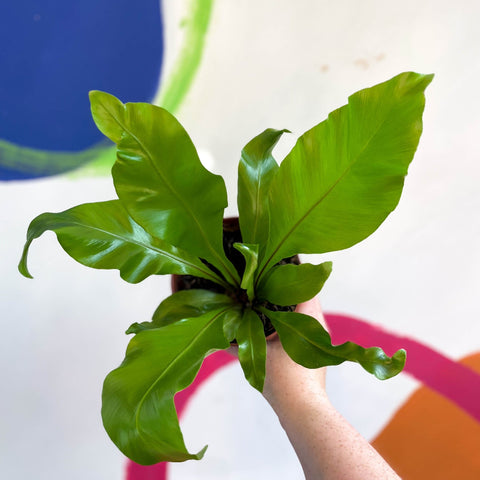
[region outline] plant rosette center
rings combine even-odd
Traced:
[[[250,299],[246,289],[239,287],[235,288],[232,284],[227,288],[203,278],[187,275],[183,276],[175,275],[172,278],[172,292],[193,289],[203,289],[229,296],[233,301],[241,306],[242,312],[246,309],[252,309],[257,313],[262,322],[265,336],[268,340],[276,331],[270,320],[261,310],[266,309],[273,311],[288,311],[292,312],[296,309],[296,304],[283,306],[274,304],[266,300],[260,300],[256,298]],[[241,278],[243,277],[245,271],[246,263],[245,259],[234,246],[237,243],[242,243],[242,240],[238,217],[228,217],[223,220],[223,246],[226,256],[232,263]],[[280,260],[276,265],[283,265],[290,264],[299,265],[300,261],[298,255]],[[236,339],[229,342],[233,345],[237,345]],[[209,266],[214,270],[216,268]]]

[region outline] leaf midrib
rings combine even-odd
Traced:
[[[209,271],[204,271],[194,264],[170,253],[153,246],[154,245],[149,245],[129,237],[122,237],[122,236],[95,226],[84,224],[80,222],[72,221],[70,225],[89,229],[103,233],[109,236],[123,241],[129,243],[142,247],[148,250],[152,250],[157,253],[161,255],[165,256],[173,260],[191,267],[207,275],[211,278],[218,283],[219,279],[211,275]]]
[[[219,316],[225,313],[230,307],[227,307],[222,310],[218,310],[211,320],[206,323],[183,349],[177,356],[173,358],[163,371],[159,375],[157,379],[153,382],[143,395],[138,405],[135,409],[134,416],[135,414],[135,427],[140,436],[142,436],[142,432],[139,426],[139,416],[142,407],[147,398],[155,387],[173,367],[178,362],[179,362],[189,349],[192,346],[199,340],[207,329],[217,320]]]
[[[259,161],[255,167],[256,173],[256,177],[257,181],[255,182],[256,192],[255,215],[255,219],[253,231],[253,240],[257,242],[257,235],[258,225],[260,218],[261,212],[259,207],[261,198],[260,191],[263,184],[263,180],[265,176],[265,172],[262,172],[262,168],[270,159],[274,161],[272,155],[265,156],[265,154],[268,150],[268,149],[262,153],[261,157],[261,164]]]
[[[351,170],[353,166],[362,156],[371,143],[378,134],[386,121],[388,116],[393,108],[392,105],[368,141],[360,151],[348,165],[343,173],[325,192],[303,215],[301,215],[299,219],[283,237],[268,259],[258,276],[258,282],[267,268],[272,259],[290,236],[306,218],[310,215],[312,211],[318,207],[321,202],[325,199],[338,184]]]
[[[313,346],[317,348],[323,352],[329,355],[342,360],[342,361],[349,360],[351,361],[351,358],[346,359],[346,358],[336,353],[336,346],[332,345],[333,353],[327,349],[324,345],[319,345],[303,334],[303,332],[294,328],[293,326],[277,317],[277,318],[272,321],[282,323],[286,328],[288,328],[294,332],[308,343]],[[311,319],[316,321],[312,316]]]
[[[261,196],[260,194],[261,188],[264,182],[265,174],[262,170],[262,167],[269,161],[276,163],[275,160],[271,154],[266,155],[270,149],[266,148],[258,158],[262,158],[261,162],[252,162],[249,160],[255,156],[249,155],[244,151],[242,151],[242,158],[245,164],[246,169],[254,169],[256,180],[254,185],[255,191],[255,200],[254,225],[253,225],[251,237],[254,242],[258,242],[257,236],[258,224],[260,220],[260,217],[264,209],[259,208]]]
[[[173,195],[183,206],[195,223],[204,241],[204,243],[217,259],[223,267],[235,284],[237,283],[221,257],[211,245],[207,236],[198,220],[189,207],[184,201],[181,195],[178,194],[166,180],[162,173],[156,166],[149,151],[137,137],[134,133],[132,133],[128,127],[118,120],[110,110],[106,108],[116,123],[136,141],[147,157],[156,172]],[[125,113],[127,109],[125,105],[122,106]]]
[[[248,331],[248,335],[246,339],[247,348],[251,362],[252,368],[252,374],[254,378],[256,384],[260,377],[257,366],[256,357],[255,352],[256,354],[256,349],[254,348],[253,339],[254,338],[253,333],[253,323],[256,318],[249,314],[247,325]],[[256,314],[254,315],[258,318]]]
[[[343,355],[339,355],[336,353],[339,347],[353,343],[351,342],[346,342],[339,345],[335,345],[331,344],[332,351],[328,350],[323,346],[319,345],[311,340],[306,336],[305,336],[301,330],[296,330],[293,326],[286,322],[278,319],[278,317],[273,320],[282,324],[294,332],[308,343],[313,346],[317,348],[328,355],[332,356],[339,359],[343,361],[353,361],[362,365],[361,360],[351,355],[347,356]],[[392,364],[391,358],[387,356],[387,360],[379,362],[382,367],[389,371],[388,365]],[[365,351],[371,350],[370,348],[366,348],[356,345]],[[309,317],[314,321],[313,317]]]

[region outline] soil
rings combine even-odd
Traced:
[[[209,280],[190,275],[172,275],[172,291],[177,291],[189,289],[204,289],[219,293],[227,293],[246,305],[248,301],[246,291],[242,289],[232,292],[227,292],[224,287]],[[245,260],[242,254],[233,247],[233,243],[242,242],[241,231],[240,233],[238,218],[226,218],[223,223],[223,246],[227,257],[235,267],[241,278],[245,269]],[[275,305],[266,301],[255,305],[254,303],[253,308],[261,306],[274,311],[294,311],[297,305],[283,306]],[[275,333],[275,329],[268,318],[262,313],[257,311],[263,323],[265,335],[267,337]],[[301,264],[297,255],[292,257],[286,258],[280,261],[277,265],[288,264]],[[222,276],[218,270],[207,262],[202,260],[207,266],[218,274]]]

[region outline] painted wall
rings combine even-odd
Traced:
[[[60,211],[78,203],[108,199],[115,195],[107,171],[113,160],[111,145],[102,140],[89,117],[87,93],[90,89],[106,90],[126,101],[155,101],[175,111],[212,170],[223,175],[230,193],[228,214],[235,214],[236,166],[241,147],[266,127],[287,128],[295,132],[274,151],[280,161],[299,135],[345,103],[349,94],[408,70],[437,74],[428,90],[423,135],[398,208],[372,237],[354,248],[321,257],[334,261],[334,271],[320,297],[335,339],[352,338],[360,343],[379,342],[387,349],[406,345],[409,352],[406,372],[387,382],[376,381],[354,364],[329,369],[328,390],[336,407],[389,459],[405,479],[478,479],[480,371],[479,287],[480,175],[478,138],[480,99],[478,92],[480,35],[476,24],[480,14],[479,2],[460,0],[455,7],[445,1],[406,2],[300,1],[143,1],[134,7],[124,1],[44,2],[25,1],[1,7],[0,88],[0,312],[3,340],[0,359],[3,369],[0,472],[2,478],[73,479],[200,479],[303,478],[299,465],[275,417],[261,397],[247,385],[237,364],[221,356],[210,360],[201,381],[180,405],[187,446],[193,450],[209,443],[204,461],[141,469],[127,463],[105,434],[100,419],[100,394],[104,375],[121,362],[128,339],[122,332],[134,321],[146,321],[169,290],[168,278],[151,278],[139,285],[125,284],[116,272],[91,270],[72,261],[59,247],[53,234],[46,234],[32,248],[30,266],[36,280],[23,279],[16,270],[28,222],[42,211]]]

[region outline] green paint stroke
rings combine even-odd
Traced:
[[[182,21],[181,25],[185,30],[185,35],[182,46],[175,63],[165,83],[161,89],[157,104],[163,107],[171,113],[175,114],[183,101],[189,89],[197,71],[201,61],[204,49],[206,35],[210,21],[214,0],[190,0],[189,16]]]
[[[0,139],[0,166],[34,177],[41,177],[59,174],[68,172],[83,166],[92,161],[102,160],[104,163],[109,162],[111,166],[115,158],[115,154],[114,147],[108,142],[100,142],[96,145],[83,151],[75,152],[52,151],[35,149],[22,146]]]
[[[73,176],[95,175],[104,175],[109,172],[115,160],[115,148],[111,143],[101,142],[91,148],[78,152],[63,152],[42,150],[25,147],[0,139],[0,166],[30,175],[39,177],[60,174],[77,170]],[[182,103],[192,83],[201,61],[205,43],[205,39],[211,17],[214,0],[190,0],[189,16],[180,24],[185,30],[183,45],[178,55],[174,65],[159,93],[159,99],[155,102],[172,113],[176,112]]]

